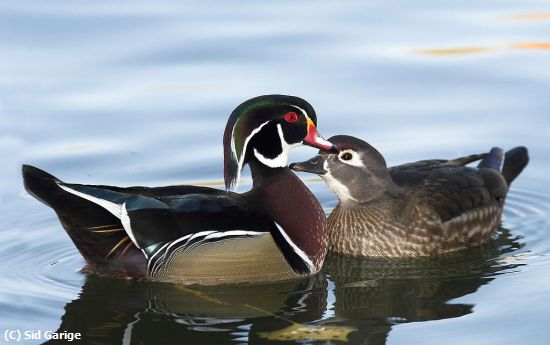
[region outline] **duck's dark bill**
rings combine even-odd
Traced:
[[[316,156],[306,161],[302,162],[293,163],[289,165],[289,168],[296,171],[306,172],[315,173],[313,174],[323,175],[328,172],[324,168],[324,159],[318,156]]]

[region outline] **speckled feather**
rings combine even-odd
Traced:
[[[519,146],[507,152],[503,167],[500,171],[504,156],[501,148],[493,148],[490,153],[473,155],[450,160],[425,160],[393,167],[388,169],[384,159],[378,151],[367,143],[357,138],[341,135],[329,139],[341,151],[340,155],[323,153],[305,162],[292,164],[295,170],[319,173],[338,196],[341,201],[328,217],[329,237],[329,250],[348,255],[365,256],[410,257],[436,255],[482,244],[490,238],[499,224],[506,195],[510,184],[528,163],[527,149]],[[464,166],[478,160],[482,160],[478,168]]]
[[[430,208],[412,204],[404,207],[398,213],[394,212],[395,204],[401,201],[378,200],[366,206],[350,209],[338,205],[331,214],[328,220],[330,235],[329,250],[350,255],[361,256],[376,256],[407,257],[436,255],[480,244],[489,239],[500,219],[501,209],[500,204],[490,204],[467,211],[461,215],[445,222]]]
[[[351,208],[337,206],[328,219],[329,228],[331,232],[329,250],[359,256],[388,256],[395,257],[435,255],[481,244],[491,236],[500,220],[505,196],[508,188],[505,180],[499,172],[491,169],[481,169],[459,166],[455,162],[467,163],[472,160],[464,159],[452,161],[436,160],[422,161],[390,168],[389,172],[394,182],[402,188],[404,194],[396,196],[388,192],[371,202]],[[482,155],[470,156],[479,159]]]

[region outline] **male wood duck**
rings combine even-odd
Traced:
[[[425,160],[387,168],[384,158],[374,147],[355,137],[340,135],[329,139],[337,148],[339,153],[320,152],[317,156],[307,161],[289,165],[294,170],[319,174],[339,198],[339,203],[328,218],[329,234],[329,250],[353,256],[413,257],[435,255],[481,244],[491,237],[500,221],[504,201],[510,185],[528,163],[527,148],[517,147],[503,154],[502,148],[493,148],[489,153],[468,156],[449,160]],[[476,169],[464,165],[481,160]]]
[[[279,95],[266,95],[247,100],[234,110],[227,123],[224,135],[224,175],[226,191],[198,186],[182,185],[150,188],[146,187],[121,187],[65,183],[40,169],[27,165],[22,166],[25,189],[36,198],[54,209],[68,234],[88,263],[87,270],[102,274],[117,272],[119,276],[187,284],[200,284],[247,283],[290,279],[313,274],[320,269],[327,250],[328,239],[325,215],[317,199],[286,165],[289,149],[305,144],[321,149],[334,150],[334,146],[319,135],[316,129],[316,114],[311,105],[298,97]],[[254,187],[246,193],[238,194],[228,190],[235,189],[245,163],[250,165]]]

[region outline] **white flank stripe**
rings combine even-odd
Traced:
[[[284,230],[278,223],[274,222],[276,226],[284,238],[290,245],[293,249],[295,253],[299,255],[301,259],[305,262],[311,272],[314,272],[314,266],[311,260],[303,250],[298,247],[286,233]]]
[[[320,176],[326,183],[329,187],[337,196],[342,203],[347,203],[345,202],[352,201],[357,202],[357,200],[351,196],[349,189],[342,183],[331,175],[331,171],[326,160],[323,165],[326,172]]]
[[[223,237],[240,236],[252,236],[266,234],[266,232],[243,231],[241,230],[232,230],[234,231],[218,232],[214,233],[206,236],[205,239],[210,239]]]
[[[61,184],[57,183],[59,187],[68,192],[77,196],[81,197],[102,207],[111,213],[116,217],[120,219],[122,214],[122,209],[121,205],[111,202],[107,200],[95,197],[75,190]]]
[[[151,258],[148,258],[148,272],[151,272],[151,268],[150,266],[154,259],[156,255],[163,251],[163,250],[166,246],[170,245],[170,243],[166,243],[159,249],[155,252]],[[148,256],[146,255],[145,255],[146,257]]]
[[[205,236],[209,234],[215,233],[217,231],[201,231],[203,232],[199,232],[192,235],[189,240],[190,241],[196,238],[201,236]]]
[[[153,260],[156,255],[162,251],[163,251],[164,248],[170,245],[170,242],[167,243],[163,245],[163,246],[156,250],[152,257],[151,256],[150,260]]]
[[[176,240],[168,244],[171,246],[180,242],[184,240],[189,239],[192,235],[193,234],[188,234],[190,235],[187,235]]]
[[[152,268],[152,269],[148,271],[151,272],[156,273],[156,272],[160,267],[165,259],[166,255],[171,247],[176,244],[180,242],[190,238],[192,234],[188,235],[187,235],[167,244],[168,246],[164,251],[162,255],[155,263]],[[148,267],[149,269],[150,263],[151,263],[153,258],[167,246],[165,244],[162,248],[157,251],[149,261]]]
[[[123,203],[121,213],[121,222],[126,232],[134,244],[139,248],[141,248],[138,244],[131,228],[130,220],[126,207],[126,203]]]
[[[185,236],[181,239],[178,239],[167,248],[162,258],[156,262],[161,264],[165,261],[167,262],[172,260],[177,251],[181,248],[185,251],[191,248],[199,243],[205,239],[200,240],[195,242],[191,242],[193,239],[210,234],[215,233],[215,231],[201,231],[203,232],[196,233],[191,236],[189,235]],[[185,239],[185,237],[189,239],[183,244],[175,248],[170,255],[169,252],[174,245],[181,240]],[[167,253],[169,255],[167,259],[166,257]],[[155,269],[155,267],[152,268]]]
[[[193,248],[198,245],[207,240],[216,238],[236,236],[242,236],[246,235],[251,236],[267,234],[267,232],[260,232],[237,230],[232,230],[224,232],[212,231],[204,231],[184,236],[170,243],[165,244],[158,250],[155,253],[149,260],[148,265],[148,272],[152,272],[155,273],[162,264],[167,260],[170,261],[176,251],[182,248],[186,250]],[[170,256],[166,259],[166,256],[175,245],[186,240],[188,241],[174,249]],[[151,264],[156,256],[163,251],[161,256],[151,268]],[[192,242],[192,240],[200,236],[204,236],[200,241]]]
[[[167,247],[166,252],[170,251],[171,248],[178,243],[187,239],[188,241],[186,242],[188,242],[197,237],[201,236],[205,236],[212,233],[215,233],[215,231],[203,231],[193,234],[187,235],[172,242],[168,248]]]

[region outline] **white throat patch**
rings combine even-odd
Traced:
[[[278,135],[280,139],[282,152],[276,157],[272,159],[264,157],[255,147],[254,150],[254,154],[257,159],[262,163],[267,166],[272,168],[283,167],[287,166],[288,162],[288,153],[292,148],[297,147],[301,145],[301,143],[292,144],[288,144],[284,138],[281,124],[277,124]]]
[[[348,201],[352,201],[357,202],[357,200],[351,196],[348,188],[338,180],[331,175],[330,169],[326,160],[323,166],[326,173],[320,176],[334,193],[338,196],[340,202],[344,203]]]

